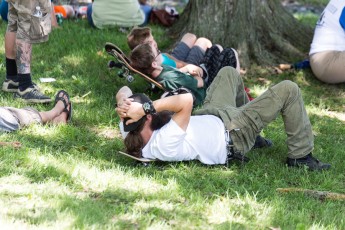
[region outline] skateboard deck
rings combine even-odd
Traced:
[[[136,157],[121,151],[118,152],[123,155],[133,159],[140,162],[148,164],[147,163],[155,162],[156,161],[155,159],[141,158]]]
[[[112,56],[116,59],[116,62],[109,61],[108,66],[110,68],[116,67],[122,69],[122,72],[120,77],[125,77],[130,81],[128,77],[130,74],[130,72],[137,74],[143,78],[149,83],[150,83],[163,90],[163,92],[167,90],[158,82],[154,80],[148,76],[137,70],[130,65],[130,61],[122,51],[122,50],[115,45],[109,42],[108,41],[105,45],[105,49],[108,54]]]

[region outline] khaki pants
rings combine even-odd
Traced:
[[[326,83],[340,83],[345,82],[345,51],[326,51],[322,52],[316,53],[310,56],[310,64],[313,72],[318,79]]]
[[[293,158],[300,158],[305,156],[313,150],[314,142],[310,121],[306,112],[299,87],[294,83],[290,81],[284,81],[270,88],[259,97],[247,103],[247,98],[242,79],[236,70],[231,67],[223,67],[208,89],[204,104],[201,109],[197,110],[194,114],[212,114],[220,117],[223,121],[227,129],[230,130],[230,134],[234,144],[235,151],[239,151],[244,154],[249,151],[253,146],[257,135],[259,135],[262,129],[275,119],[281,113],[285,126],[285,131],[287,135],[288,157]]]
[[[3,132],[9,132],[17,130],[29,125],[36,123],[42,124],[42,119],[38,111],[32,108],[28,107],[27,107],[20,109],[15,108],[11,107],[0,107],[0,133]]]
[[[43,42],[48,40],[48,36],[51,31],[51,0],[8,0],[8,25],[7,30],[10,32],[17,32],[17,38],[29,43],[38,43]],[[35,11],[36,6],[40,6],[42,13],[42,17],[37,17],[33,15]]]

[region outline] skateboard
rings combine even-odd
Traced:
[[[155,159],[141,158],[136,157],[121,151],[118,152],[123,155],[133,159],[137,161],[142,163],[145,166],[149,165],[151,163],[156,161]]]
[[[115,61],[110,61],[108,62],[108,66],[109,68],[113,68],[115,67],[121,69],[118,73],[119,77],[128,79],[126,80],[130,82],[134,81],[134,77],[130,74],[132,73],[136,74],[140,76],[146,80],[150,85],[151,83],[152,88],[158,87],[160,89],[164,91],[166,91],[166,89],[158,82],[154,80],[148,76],[137,70],[130,65],[130,61],[122,51],[122,50],[115,45],[109,42],[108,41],[105,45],[105,49],[107,53],[115,58]]]

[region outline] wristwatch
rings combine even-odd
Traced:
[[[147,101],[149,102],[145,102],[142,106],[144,111],[146,115],[149,114],[155,114],[156,112],[156,111],[153,105],[152,101]]]

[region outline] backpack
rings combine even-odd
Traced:
[[[172,26],[175,21],[179,18],[179,15],[175,8],[171,7],[165,7],[165,9],[154,9],[151,11],[150,20],[153,24],[159,24],[163,26],[168,27]]]

